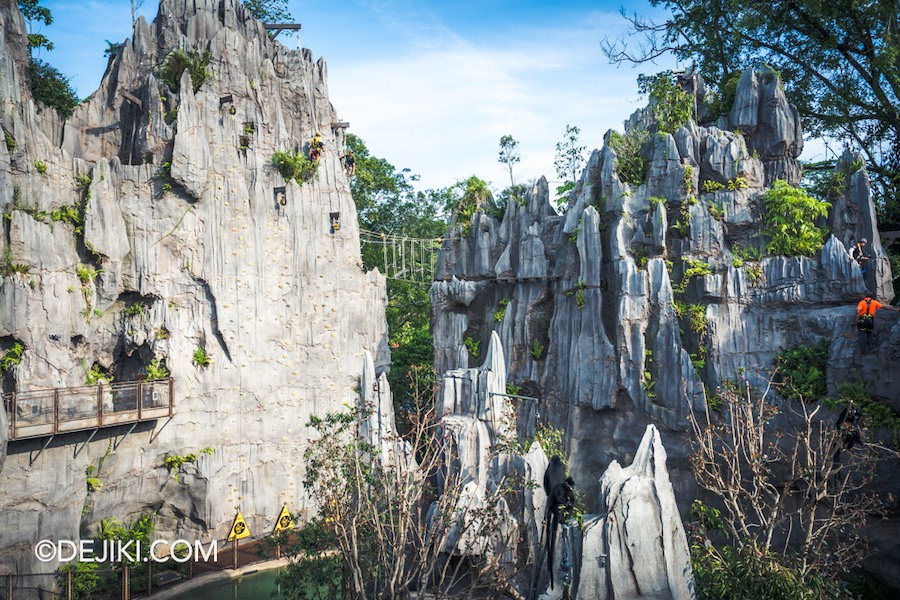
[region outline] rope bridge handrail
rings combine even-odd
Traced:
[[[443,242],[453,238],[414,238],[360,229],[360,243],[363,248],[368,247],[380,250],[366,255],[370,260],[374,258],[380,271],[386,278],[415,283],[429,284],[433,283],[438,254]]]

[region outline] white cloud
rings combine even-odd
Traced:
[[[554,180],[553,155],[568,123],[582,128],[582,143],[590,149],[600,145],[606,128],[621,128],[622,122],[637,106],[636,71],[610,68],[598,45],[604,32],[598,25],[582,25],[566,30],[543,30],[540,37],[519,32],[489,42],[469,42],[452,33],[430,38],[428,44],[410,46],[407,52],[388,59],[329,65],[331,100],[374,154],[388,158],[398,168],[407,167],[422,175],[421,187],[441,187],[474,173],[501,188],[508,184],[508,173],[497,161],[499,138],[508,133],[520,141],[522,161],[514,168],[519,182],[542,175]]]

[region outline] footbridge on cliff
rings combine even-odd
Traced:
[[[174,416],[174,379],[169,378],[155,381],[140,381],[67,388],[57,388],[5,393],[3,399],[9,420],[9,442],[38,438],[47,438],[42,449],[46,448],[56,435],[75,432],[90,431],[89,441],[103,428],[130,425],[132,431],[139,423]]]
[[[377,267],[386,278],[401,281],[429,285],[433,282],[438,255],[442,245],[447,238],[416,238],[400,236],[360,229],[360,243],[364,259],[368,266]]]

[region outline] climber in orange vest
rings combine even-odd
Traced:
[[[871,338],[874,327],[874,323],[876,311],[883,308],[893,311],[900,311],[900,309],[891,306],[885,305],[874,299],[867,294],[864,299],[857,304],[856,313],[856,325],[860,332],[860,349],[862,354],[867,354],[871,345]]]

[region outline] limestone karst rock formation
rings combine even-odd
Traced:
[[[802,137],[796,110],[788,104],[774,74],[748,72],[742,77],[731,112],[701,125],[689,123],[671,134],[655,132],[651,110],[639,109],[626,124],[626,129],[650,128],[646,174],[641,184],[625,183],[618,174],[616,153],[608,142],[591,155],[562,215],[550,207],[547,181],[541,179],[528,190],[522,203],[510,202],[501,220],[476,212],[466,237],[455,227],[443,247],[431,296],[437,372],[478,364],[459,349],[467,338],[482,344],[496,332],[504,348],[509,381],[528,395],[540,397],[540,417],[567,432],[572,471],[588,501],[588,511],[600,510],[591,500],[600,496],[596,476],[613,461],[630,463],[648,424],[655,424],[666,446],[676,496],[684,507],[697,492],[687,459],[686,417],[691,406],[702,410],[703,391],[742,376],[763,389],[772,372],[774,358],[783,348],[829,341],[828,386],[859,377],[869,384],[871,392],[900,410],[899,327],[892,316],[881,320],[877,351],[863,360],[857,350],[854,307],[868,288],[884,302],[892,299],[890,266],[879,239],[867,174],[850,155],[838,167],[845,180],[824,223],[832,234],[814,257],[762,257],[762,196],[777,177],[797,184]],[[868,238],[872,260],[865,278],[846,252],[851,241]],[[900,573],[897,552],[880,546],[888,572]],[[878,523],[886,532],[898,532],[896,519]],[[888,477],[884,491],[897,494],[897,477]]]
[[[614,460],[600,478],[599,513],[585,515],[582,529],[573,525],[561,532],[555,564],[557,574],[561,573],[562,553],[566,551],[571,575],[570,593],[573,598],[588,600],[634,600],[640,598],[659,600],[692,600],[695,596],[687,540],[666,467],[666,453],[657,429],[649,424],[631,465],[623,468]],[[544,589],[538,600],[558,600],[563,597],[563,587],[558,585]]]
[[[657,429],[649,424],[631,465],[623,468],[614,460],[600,479],[601,491],[601,516],[592,516],[585,519],[577,593],[578,598],[626,600],[636,598],[670,598],[674,600],[691,600],[694,596],[694,585],[687,541],[666,466],[666,453]]]
[[[175,417],[137,427],[104,429],[76,453],[88,433],[59,436],[39,454],[43,440],[6,443],[6,415],[0,416],[0,508],[6,524],[0,534],[0,566],[5,571],[31,572],[56,566],[34,563],[31,546],[38,539],[77,539],[104,517],[132,518],[144,511],[156,511],[158,535],[221,540],[239,508],[254,532],[268,529],[285,501],[293,511],[305,511],[302,459],[308,417],[354,402],[364,353],[373,355],[373,371],[387,365],[384,278],[362,270],[355,210],[341,162],[343,130],[331,128],[338,117],[328,98],[325,64],[308,50],[290,51],[269,37],[237,0],[163,0],[152,25],[141,19],[104,76],[100,88],[65,121],[32,100],[26,81],[25,24],[14,3],[0,4],[0,126],[15,144],[0,145],[0,203],[6,216],[0,248],[20,270],[4,275],[0,284],[0,344],[5,351],[18,341],[26,348],[20,363],[7,374],[5,391],[80,386],[93,366],[129,382],[157,358],[175,377]],[[270,163],[273,152],[298,150],[318,130],[327,145],[313,182],[286,182]],[[177,81],[177,90],[162,81],[161,66],[175,48],[201,60],[208,51],[208,78],[194,83],[187,69]],[[163,465],[166,454],[199,454],[175,480]],[[70,206],[83,221],[57,220],[52,214]],[[91,465],[103,489],[89,492],[85,474]],[[192,361],[199,347],[213,358],[206,367]],[[284,206],[276,201],[275,187],[286,187]],[[339,213],[340,229],[334,231],[329,213]]]

